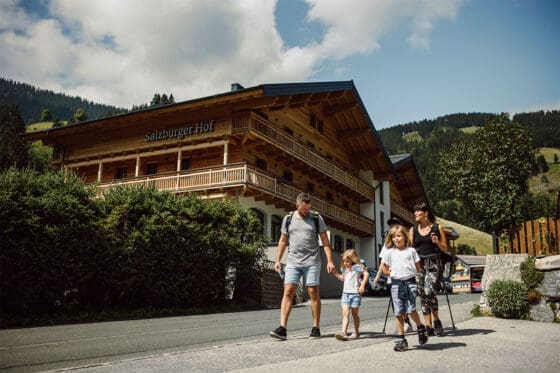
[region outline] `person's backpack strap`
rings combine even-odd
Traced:
[[[319,234],[319,214],[317,211],[313,210],[309,213],[311,213],[314,221],[316,233]],[[290,213],[286,215],[286,224],[285,222],[286,233],[289,237],[289,227],[291,223],[293,217],[294,211],[291,211]]]

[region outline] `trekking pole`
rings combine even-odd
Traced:
[[[382,332],[383,333],[385,333],[387,321],[390,307],[391,307],[392,303],[392,295],[390,291],[389,293],[389,302],[387,308],[385,320],[384,325]]]
[[[448,296],[448,292],[446,288],[444,288],[444,292],[446,297],[447,302],[449,311],[453,329],[456,330],[453,317],[449,300]]]

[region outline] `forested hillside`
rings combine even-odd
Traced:
[[[51,112],[53,120],[60,120],[65,121],[70,120],[76,111],[80,109],[84,111],[88,119],[94,119],[112,115],[126,111],[127,110],[108,105],[99,104],[77,97],[73,97],[47,90],[43,90],[27,84],[21,83],[6,79],[0,77],[0,104],[13,104],[17,105],[26,124],[42,121],[41,120],[43,110],[47,109]]]
[[[474,226],[467,211],[463,211],[447,188],[443,187],[438,175],[441,167],[438,161],[443,154],[450,148],[451,144],[464,140],[478,127],[484,126],[490,120],[497,117],[493,113],[459,113],[444,116],[431,120],[426,120],[404,124],[380,130],[379,133],[385,147],[390,154],[412,153],[413,157],[428,197],[437,215],[468,225]],[[525,113],[514,115],[511,122],[517,122],[532,136],[533,146],[536,151],[540,148],[557,148],[560,155],[560,111],[541,111],[532,113]],[[538,216],[543,216],[553,203],[552,199],[554,193],[550,193],[548,201],[546,194],[533,196],[534,200],[529,203],[533,210],[528,213]],[[543,171],[535,162],[535,175]],[[558,192],[553,185],[549,186],[548,191]]]

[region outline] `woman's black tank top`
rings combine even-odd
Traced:
[[[436,233],[440,239],[439,224],[433,224],[429,233],[424,236],[420,235],[418,228],[418,224],[413,227],[413,231],[414,239],[413,246],[416,250],[419,256],[422,258],[439,253],[439,248],[432,242],[431,235],[432,233]]]

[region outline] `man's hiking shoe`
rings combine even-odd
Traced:
[[[426,328],[424,325],[422,325],[418,327],[418,334],[419,344],[422,345],[426,344],[428,340],[428,338]]]
[[[403,351],[407,350],[408,346],[407,340],[403,338],[401,339],[400,339],[396,342],[394,347],[394,351]]]
[[[435,335],[434,333],[434,329],[430,327],[426,327],[427,331],[427,335],[429,336],[433,336]]]
[[[335,336],[336,339],[342,341],[347,341],[348,339],[347,335],[346,334],[341,332],[342,333],[337,333]]]
[[[285,340],[287,339],[287,335],[286,328],[279,326],[278,328],[273,331],[269,332],[269,335],[274,338],[277,339],[281,340]]]
[[[442,325],[441,320],[434,320],[434,334],[437,336],[442,336],[443,334],[443,329]]]
[[[321,336],[320,329],[317,327],[313,327],[309,336],[310,339],[319,339]]]

